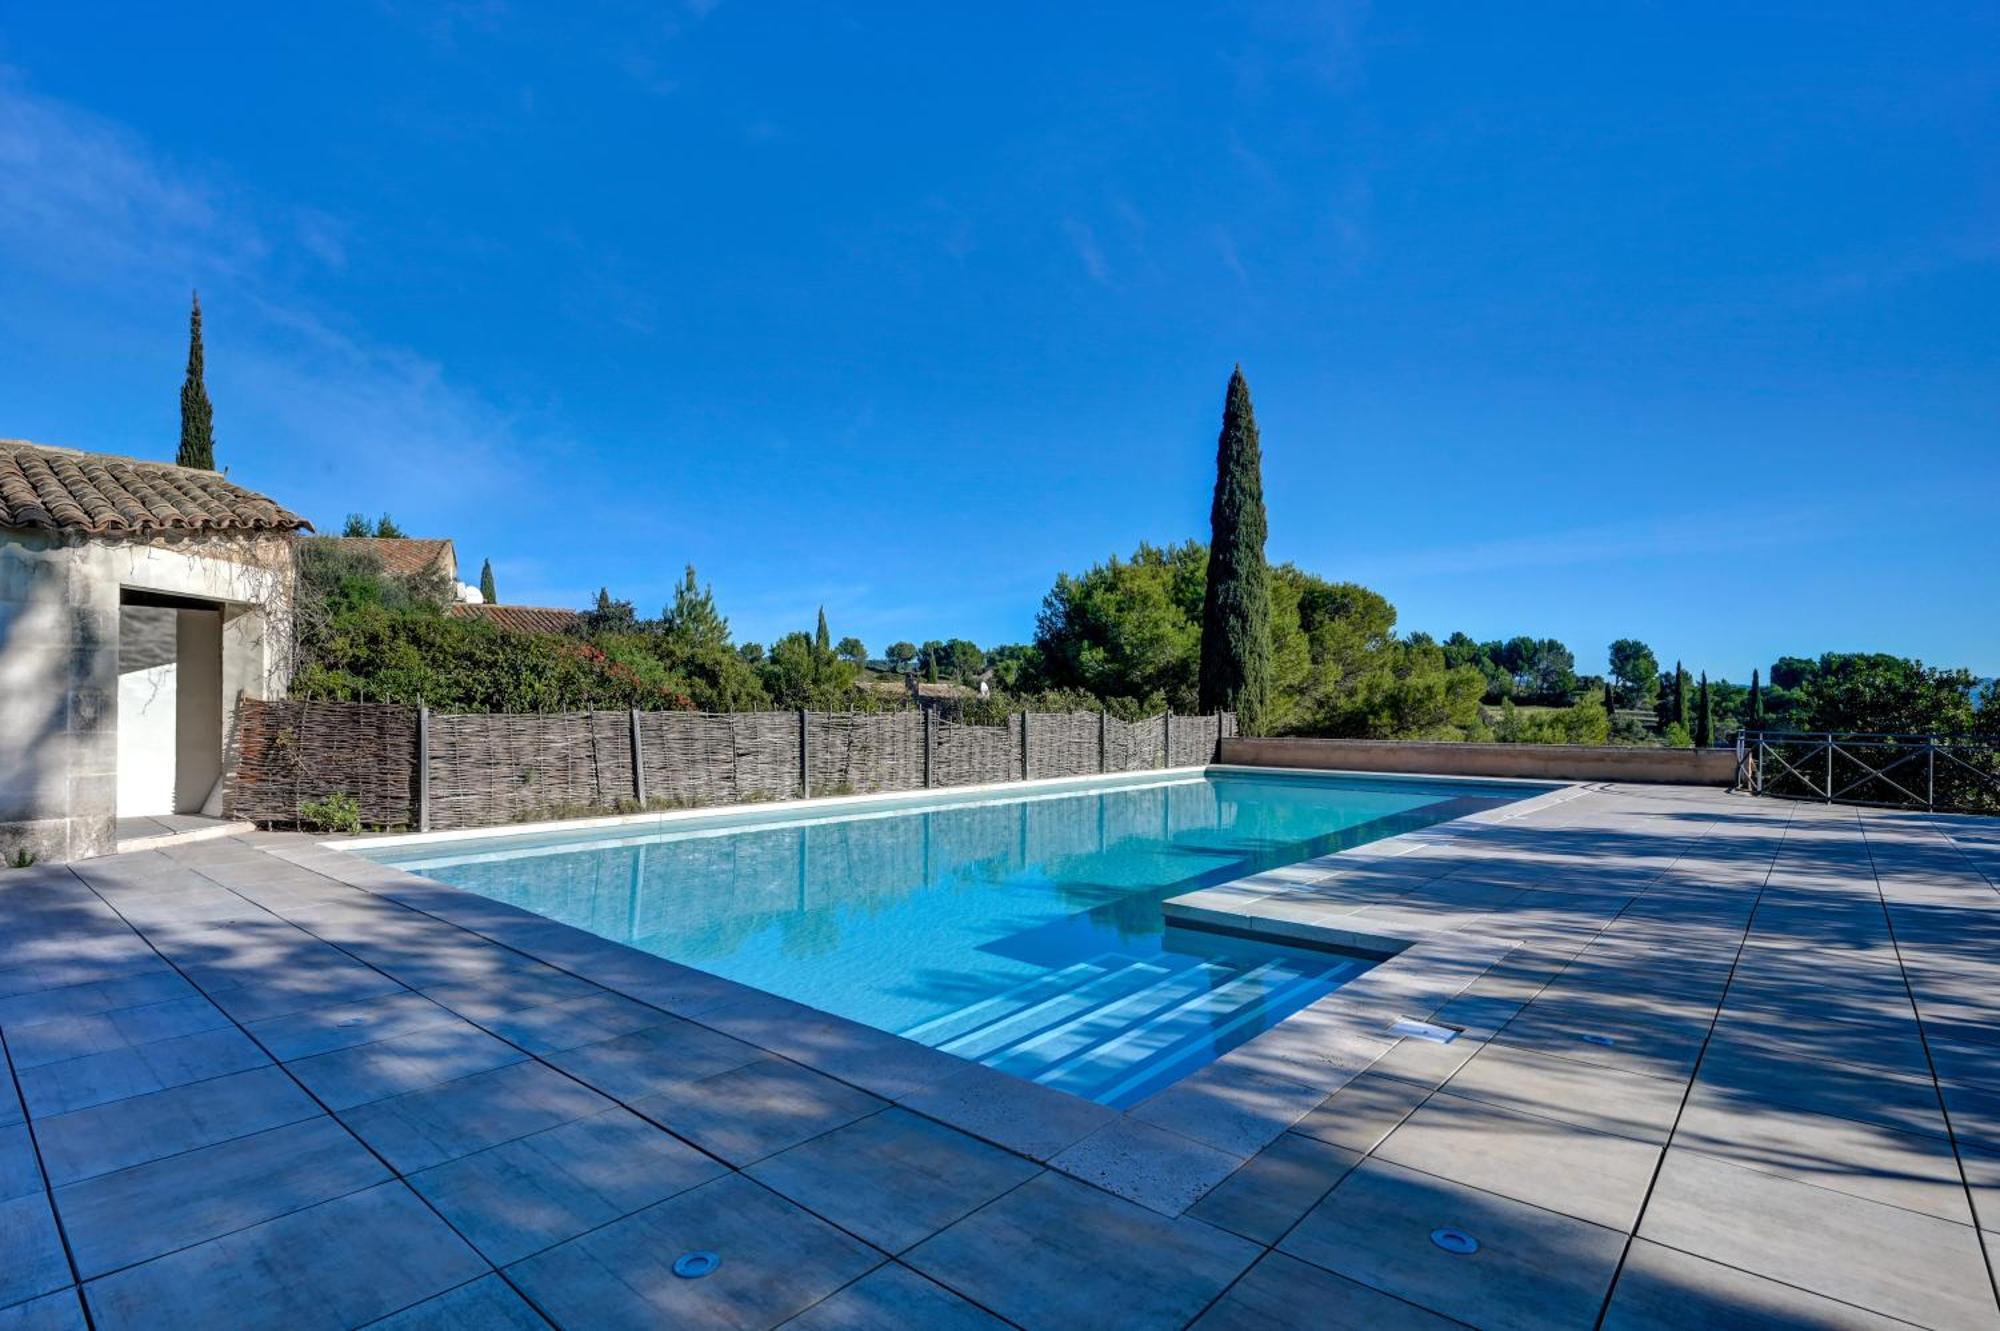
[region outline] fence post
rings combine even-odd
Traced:
[[[1926,807],[1928,811],[1935,811],[1935,768],[1936,736],[1926,736],[1927,780]]]
[[[805,709],[799,709],[798,716],[799,783],[802,799],[809,799],[811,795],[810,779],[809,720],[810,713]]]
[[[1108,773],[1107,728],[1106,713],[1099,711],[1098,716],[1098,730],[1099,774]]]
[[[1766,738],[1764,731],[1759,731],[1757,737],[1757,749],[1756,766],[1754,774],[1754,793],[1760,797],[1764,795],[1765,768],[1768,759]]]
[[[1162,769],[1170,769],[1173,764],[1172,760],[1173,714],[1169,707],[1163,715],[1163,754]]]
[[[640,713],[636,707],[629,710],[630,745],[635,799],[643,810],[647,800],[647,794],[643,762],[643,747],[641,734]]]
[[[1030,723],[1031,713],[1024,710],[1020,715],[1021,723],[1020,755],[1021,763],[1021,778],[1024,782],[1030,779]]]
[[[1825,776],[1825,803],[1832,803],[1833,789],[1834,737],[1831,731],[1825,735],[1826,749]]]
[[[927,789],[933,787],[935,776],[935,715],[931,708],[921,708],[921,715],[923,726],[923,786]]]
[[[430,784],[430,713],[427,705],[420,703],[418,711],[417,740],[417,820],[419,833],[431,831]]]

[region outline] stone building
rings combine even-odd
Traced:
[[[295,535],[310,524],[279,505],[212,472],[0,439],[0,861],[25,851],[44,859],[80,858],[114,849],[117,818],[217,812],[236,698],[282,696],[290,679]]]

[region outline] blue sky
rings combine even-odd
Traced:
[[[213,5],[198,19],[157,7],[25,2],[0,16],[0,435],[164,458],[174,449],[187,288],[202,288],[220,460],[324,526],[360,508],[493,559],[504,600],[579,605],[602,583],[654,610],[692,560],[742,635],[766,640],[827,610],[837,637],[1023,641],[1052,577],[1136,545],[1204,534],[1223,383],[1239,359],[1250,376],[1265,443],[1272,557],[1384,591],[1408,629],[1561,636],[1593,671],[1619,635],[1734,679],[1778,654],[1877,648],[2000,672],[2000,563],[1991,554],[2000,468],[2000,18],[1987,6],[1405,6],[515,5]]]

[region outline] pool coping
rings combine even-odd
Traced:
[[[1257,936],[1387,955],[1370,970],[1127,1110],[1114,1110],[821,1010],[645,952],[485,896],[349,853],[356,840],[306,841],[267,847],[272,853],[441,920],[636,1001],[756,1046],[1166,1215],[1180,1215],[1323,1101],[1402,1042],[1389,1028],[1401,1018],[1430,1019],[1518,945],[1462,928],[1424,929],[1406,918],[1349,918],[1393,903],[1329,908],[1327,894],[1351,874],[1394,871],[1399,860],[1487,833],[1490,828],[1576,798],[1595,783],[1565,783],[1526,799],[1192,892],[1162,903],[1170,917],[1227,923]],[[579,821],[598,826],[632,826],[699,810]],[[1103,781],[1093,776],[982,787],[991,791]],[[824,805],[851,808],[878,795],[824,797]],[[1208,768],[1162,769],[1147,776],[1199,775]],[[1313,772],[1314,776],[1380,774]]]

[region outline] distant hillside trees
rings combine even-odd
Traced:
[[[1659,666],[1651,648],[1637,639],[1619,639],[1611,644],[1609,650],[1609,672],[1617,686],[1619,701],[1622,706],[1636,709],[1651,706],[1657,696],[1659,684]]]

